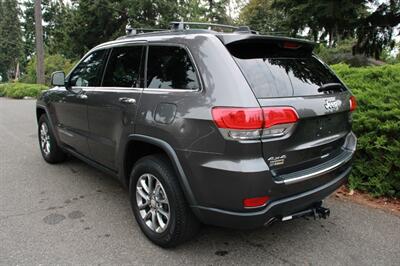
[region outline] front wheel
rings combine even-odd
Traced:
[[[38,125],[38,133],[40,149],[42,156],[46,162],[51,163],[58,163],[64,161],[66,157],[66,155],[62,149],[58,145],[55,138],[50,126],[48,119],[46,115],[42,115],[39,120]]]
[[[132,208],[136,219],[141,229],[148,238],[157,245],[164,247],[172,247],[190,239],[196,234],[199,228],[199,223],[195,217],[187,204],[175,173],[167,157],[160,155],[150,155],[141,159],[135,164],[130,177],[130,199]]]

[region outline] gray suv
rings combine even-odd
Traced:
[[[277,220],[283,221],[307,215],[326,218],[330,211],[321,206],[322,200],[346,182],[351,169],[351,160],[355,152],[356,138],[351,129],[353,110],[357,107],[354,96],[329,68],[313,54],[314,43],[308,41],[290,38],[260,35],[242,26],[227,33],[204,29],[189,29],[190,23],[173,23],[173,29],[159,32],[137,33],[133,32],[119,39],[99,45],[88,52],[65,78],[63,71],[52,74],[53,88],[43,93],[37,101],[37,115],[39,142],[43,158],[50,163],[57,163],[72,155],[116,177],[128,188],[133,212],[141,229],[150,240],[163,247],[171,247],[191,238],[197,231],[201,223],[241,229],[260,227]]]

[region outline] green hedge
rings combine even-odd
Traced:
[[[369,192],[376,196],[389,196],[400,197],[400,64],[375,67],[352,68],[344,64],[332,65],[333,69],[352,91],[357,98],[358,108],[354,113],[353,129],[358,138],[356,157],[349,185],[353,189],[358,189]]]
[[[48,87],[44,85],[35,84],[21,83],[7,83],[3,84],[0,84],[0,96],[4,96],[17,99],[21,99],[25,97],[32,97],[36,98],[41,92],[42,91],[48,89]]]

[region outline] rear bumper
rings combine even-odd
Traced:
[[[200,220],[204,223],[219,226],[240,229],[248,229],[260,227],[266,224],[274,218],[278,219],[309,208],[315,203],[321,201],[331,194],[343,184],[346,182],[351,170],[351,167],[349,167],[329,182],[323,185],[308,191],[292,196],[270,202],[264,209],[253,212],[232,212],[219,209],[196,206],[192,207]]]

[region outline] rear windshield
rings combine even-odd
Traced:
[[[244,75],[254,92],[257,98],[265,98],[299,96],[306,96],[322,94],[325,92],[318,92],[318,88],[325,84],[332,83],[340,83],[337,77],[323,64],[319,60],[312,56],[301,58],[274,58],[252,57],[240,58],[233,55]]]

